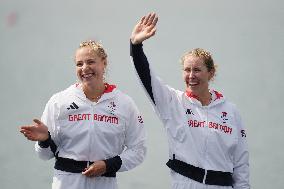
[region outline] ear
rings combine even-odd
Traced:
[[[210,73],[209,76],[209,81],[213,80],[215,73],[215,69],[213,69],[208,73]]]
[[[106,58],[105,60],[104,58],[103,63],[105,67],[106,67],[108,63]]]

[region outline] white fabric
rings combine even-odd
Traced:
[[[174,153],[176,159],[180,160],[192,165],[208,170],[220,171],[233,173],[233,185],[235,189],[246,189],[250,188],[249,183],[249,154],[243,124],[239,114],[235,106],[229,102],[218,92],[211,90],[213,101],[207,106],[202,106],[200,102],[194,98],[187,96],[185,92],[176,90],[166,85],[150,70],[151,78],[151,85],[155,103],[153,106],[155,111],[163,123],[168,135],[169,151],[169,158],[172,159]],[[172,177],[173,188],[177,189],[194,188],[199,189],[208,188],[206,189],[227,188],[232,187],[215,186],[199,183],[173,172]]]
[[[115,88],[109,91],[104,93],[97,103],[89,101],[78,84],[75,84],[63,91],[53,95],[47,104],[42,116],[42,122],[48,126],[52,138],[58,147],[59,157],[69,158],[80,161],[94,161],[107,159],[119,155],[122,160],[122,164],[119,171],[127,171],[139,165],[144,159],[146,152],[145,141],[146,137],[142,118],[136,106],[131,98]],[[102,177],[96,177],[88,178],[82,174],[74,173],[69,173],[62,171],[55,170],[52,188],[55,189],[72,188],[76,189],[81,188],[104,189],[113,189],[117,188],[116,178]],[[35,148],[37,153],[41,159],[47,160],[55,157],[49,148],[42,148],[36,143]],[[78,109],[72,104],[75,103]]]

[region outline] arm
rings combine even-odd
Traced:
[[[125,171],[132,169],[142,163],[145,157],[146,153],[146,146],[145,144],[146,140],[146,136],[143,121],[141,116],[136,106],[132,100],[131,99],[128,111],[129,113],[125,134],[125,150],[118,156],[121,160],[121,166],[119,170],[120,172]]]
[[[125,148],[122,153],[114,157],[108,158],[110,159],[96,161],[82,172],[83,175],[90,176],[100,176],[106,174],[114,174],[119,171],[121,172],[129,170],[137,166],[142,163],[145,157],[146,151],[145,141],[146,139],[144,127],[142,118],[136,106],[132,100],[130,100],[128,108],[126,112],[128,113],[126,124],[124,144]]]
[[[130,47],[131,51],[131,55],[133,59],[134,64],[138,74],[145,88],[153,103],[155,104],[155,100],[154,99],[152,90],[151,81],[150,70],[148,61],[146,56],[143,51],[142,46],[142,42],[151,37],[155,35],[156,29],[156,24],[158,20],[158,17],[154,14],[148,14],[147,16],[143,16],[139,22],[137,23],[132,32],[131,37],[131,45]]]
[[[25,137],[29,140],[33,141],[37,141],[36,146],[36,151],[38,151],[37,148],[41,148],[46,149],[52,146],[53,141],[52,141],[50,133],[48,130],[48,127],[42,123],[42,122],[37,119],[33,119],[34,123],[33,125],[26,125],[21,127],[20,132],[24,134]],[[45,155],[49,157],[47,158],[43,157],[40,159],[50,159],[51,157],[49,158],[50,155]],[[45,153],[48,154],[49,154],[49,152]],[[50,151],[49,149],[46,151]]]
[[[146,91],[147,95],[149,96],[153,106],[155,110],[159,117],[163,119],[168,118],[169,114],[167,106],[170,102],[172,97],[170,88],[161,82],[160,78],[156,77],[154,73],[150,68],[150,66],[142,47],[142,42],[151,37],[155,35],[156,29],[156,24],[159,18],[154,14],[150,14],[143,17],[136,25],[133,30],[131,37],[130,52],[133,62],[141,83]]]
[[[35,149],[41,159],[47,160],[52,158],[53,157],[56,150],[55,148],[56,148],[55,144],[51,137],[51,131],[53,135],[53,129],[47,127],[46,124],[48,125],[51,123],[47,121],[48,119],[48,103],[46,106],[44,113],[44,118],[42,123],[39,119],[34,119],[34,124],[32,125],[26,125],[21,127],[20,132],[24,134],[25,137],[29,140],[33,141],[37,141],[35,145]]]
[[[233,185],[234,189],[248,189],[250,188],[249,181],[249,155],[247,142],[246,137],[246,135],[241,118],[238,112],[236,112],[237,123],[239,127],[238,128],[238,142],[235,150],[234,157],[234,161],[233,180]]]
[[[48,160],[54,157],[57,150],[57,147],[55,138],[57,137],[56,130],[55,121],[57,116],[56,101],[56,95],[52,97],[51,98],[46,105],[46,106],[41,118],[42,124],[46,125],[47,128],[49,133],[49,137],[47,140],[43,141],[38,141],[35,145],[35,150],[39,157],[40,158],[44,160]]]

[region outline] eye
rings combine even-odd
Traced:
[[[189,68],[184,68],[185,73],[186,72],[190,72],[192,70]]]
[[[78,67],[82,67],[83,66],[83,62],[80,61],[76,63],[77,68]]]
[[[194,68],[194,72],[200,72],[202,70],[199,68]]]
[[[88,65],[96,63],[95,60],[88,60],[87,63],[88,64],[90,64]]]

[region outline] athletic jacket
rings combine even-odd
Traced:
[[[212,100],[208,106],[204,106],[188,92],[183,92],[172,88],[164,84],[153,72],[150,68],[148,61],[142,49],[142,44],[135,45],[131,44],[131,53],[137,73],[150,99],[156,113],[161,120],[167,132],[169,147],[169,159],[173,158],[173,154],[175,154],[175,158],[192,165],[207,170],[211,170],[227,172],[231,172],[233,176],[233,187],[239,189],[245,189],[249,188],[249,154],[246,139],[246,135],[241,118],[235,106],[226,100],[223,95],[216,91],[211,90]]]
[[[131,98],[120,91],[113,85],[108,85],[102,96],[97,103],[89,101],[78,84],[74,84],[65,90],[56,94],[51,97],[46,106],[42,116],[42,122],[47,125],[52,139],[55,143],[57,147],[57,152],[59,157],[67,158],[79,161],[92,161],[110,159],[117,156],[121,159],[122,163],[118,171],[127,171],[139,165],[144,159],[146,151],[145,142],[145,132],[142,118],[136,106]],[[47,160],[54,157],[50,147],[46,148],[42,148],[37,142],[35,146],[36,151],[41,159]],[[107,167],[112,165],[107,165]]]

